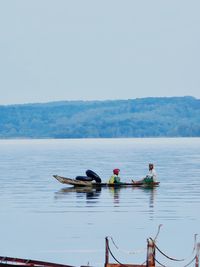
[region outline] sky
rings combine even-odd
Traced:
[[[69,100],[94,100],[117,99],[131,99],[147,97],[178,96],[190,95],[200,99],[200,18],[199,14],[200,0],[76,0],[0,0],[0,105]]]

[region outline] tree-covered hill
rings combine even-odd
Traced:
[[[187,136],[191,137],[200,136],[200,100],[190,97],[172,97],[164,98],[151,98],[120,100],[94,101],[64,101],[40,104],[32,104],[16,105],[0,106],[0,138],[79,138],[132,137],[170,137]]]

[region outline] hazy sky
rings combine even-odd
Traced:
[[[123,99],[156,96],[175,96],[192,95],[200,99],[200,0],[75,0],[0,0],[0,104],[58,101],[63,100]]]

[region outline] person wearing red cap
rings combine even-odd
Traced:
[[[109,184],[119,184],[120,183],[120,179],[119,175],[120,169],[114,169],[113,171],[113,175],[111,176],[109,180]]]

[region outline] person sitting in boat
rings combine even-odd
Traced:
[[[109,180],[109,184],[119,184],[120,183],[120,179],[119,175],[120,169],[114,169],[113,171],[113,175],[111,176]]]
[[[141,180],[136,182],[143,182],[147,184],[157,182],[157,174],[154,167],[154,164],[150,163],[149,164],[149,173]],[[135,181],[132,180],[133,184]]]
[[[154,167],[154,164],[150,163],[149,164],[149,172],[144,179],[143,179],[145,183],[147,183],[156,182],[157,180],[157,174]]]

